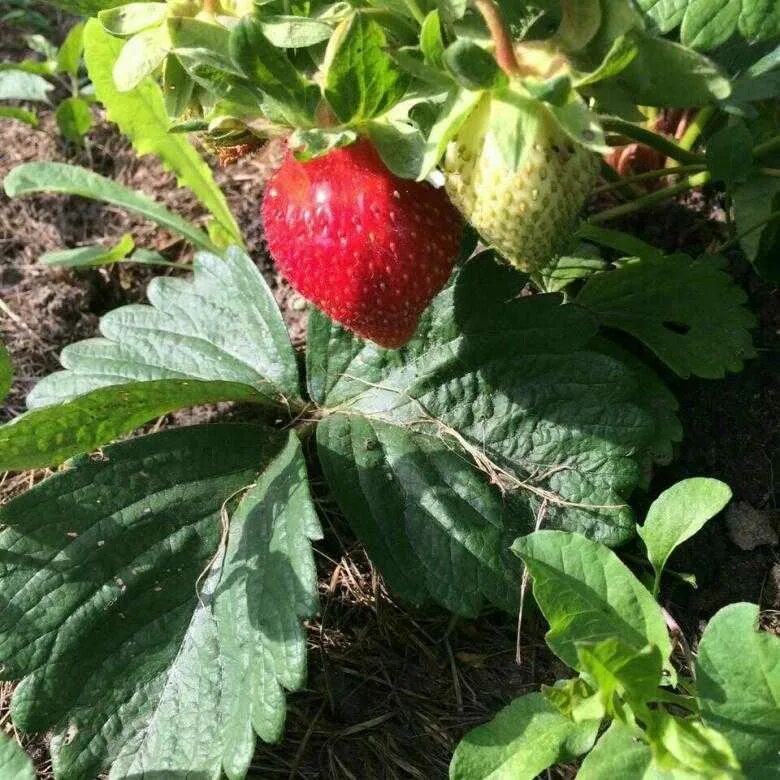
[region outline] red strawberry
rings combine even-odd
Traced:
[[[458,251],[462,221],[443,190],[394,176],[383,164],[372,144],[364,140],[303,164],[290,155],[268,183],[262,207],[263,224],[268,247],[282,273],[298,292],[348,329],[384,347],[398,348],[413,336],[420,315],[448,280]]]

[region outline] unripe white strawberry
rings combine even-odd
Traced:
[[[577,216],[594,184],[599,168],[599,156],[569,138],[543,104],[528,100],[520,133],[522,144],[515,169],[508,164],[499,135],[506,132],[505,104],[486,93],[447,148],[443,162],[446,188],[452,201],[474,228],[508,260],[520,270],[532,272],[544,265],[564,245],[576,223]]]

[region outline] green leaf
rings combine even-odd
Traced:
[[[129,137],[138,155],[155,154],[167,169],[175,173],[179,186],[188,187],[219,223],[236,244],[243,244],[240,230],[209,168],[195,149],[184,136],[168,133],[169,122],[160,88],[152,80],[145,80],[129,93],[119,93],[113,82],[112,74],[122,43],[104,31],[97,20],[88,20],[85,30],[85,56],[87,68],[98,98],[105,107],[109,119],[117,124],[122,132]],[[200,248],[213,249],[211,242],[193,241]],[[192,242],[191,236],[184,234]]]
[[[761,175],[753,175],[746,182],[735,189],[733,196],[734,220],[742,249],[759,274],[772,281],[780,281],[780,265],[777,248],[780,247],[780,238],[777,234],[777,220],[772,224],[767,222],[775,211],[780,210],[780,178]]]
[[[672,780],[672,774],[657,768],[653,764],[651,749],[638,735],[636,731],[618,722],[613,722],[584,759],[577,774],[577,780],[604,780],[604,778],[629,778],[633,780]]]
[[[190,104],[193,93],[194,83],[177,56],[171,54],[166,59],[163,65],[161,77],[161,87],[164,99],[164,106],[167,116],[177,118],[184,114]],[[169,127],[168,132],[173,132],[172,128]]]
[[[530,525],[530,514],[546,504],[545,524],[583,532],[615,544],[631,536],[635,522],[624,500],[640,476],[637,461],[655,434],[655,421],[634,399],[638,391],[633,374],[618,361],[585,348],[594,333],[593,322],[583,308],[561,305],[560,295],[517,298],[524,277],[492,261],[490,252],[467,263],[424,315],[415,338],[401,350],[384,350],[349,335],[318,312],[311,312],[307,359],[310,397],[329,411],[318,429],[318,447],[332,490],[393,587],[415,602],[435,598],[469,612],[512,574],[499,565],[505,554],[504,534]],[[431,573],[454,565],[478,572],[471,579],[439,580]],[[425,534],[432,540],[416,546],[402,540]],[[457,491],[442,492],[446,483],[459,485]],[[495,482],[504,489],[506,501],[496,492]]]
[[[293,150],[297,160],[307,161],[326,154],[334,149],[346,146],[354,142],[357,138],[355,131],[347,129],[335,130],[315,129],[297,129],[288,137],[288,146]]]
[[[57,53],[57,69],[61,72],[67,73],[74,77],[78,75],[83,49],[83,42],[84,22],[79,22],[71,27]]]
[[[753,156],[752,151],[753,139],[751,134],[743,122],[736,122],[725,126],[712,135],[707,144],[706,153],[707,165],[714,181],[722,181],[730,191],[735,185],[745,182],[749,177],[753,168]]]
[[[504,86],[507,82],[507,77],[499,67],[494,57],[483,48],[473,41],[466,38],[459,38],[444,50],[442,57],[443,63],[458,83],[465,88],[471,90],[481,90]]]
[[[699,53],[666,39],[653,37],[636,31],[632,34],[638,45],[638,53],[631,63],[614,79],[617,84],[626,88],[635,104],[665,107],[681,107],[702,106],[728,97],[731,90],[730,82],[715,63]]]
[[[4,345],[0,342],[0,400],[4,399],[10,390],[13,378],[13,365],[9,353]]]
[[[595,720],[599,722],[606,716],[606,709],[597,691],[581,677],[557,681],[553,687],[542,685],[542,694],[560,713],[576,723]]]
[[[204,621],[202,633],[194,630],[191,644],[184,646],[184,658],[177,659],[176,668],[187,667],[191,661],[198,676],[185,676],[178,685],[171,684],[157,702],[151,726],[139,740],[126,745],[111,770],[115,776],[155,775],[160,766],[176,767],[189,773],[200,770],[216,777],[220,762],[230,778],[244,777],[254,751],[255,733],[268,743],[280,740],[285,720],[284,691],[303,687],[306,677],[306,641],[299,620],[313,616],[318,606],[316,572],[309,540],[321,538],[321,532],[308,489],[305,463],[296,436],[291,433],[285,448],[265,470],[232,517],[225,559],[214,567],[221,578],[205,593],[213,599],[210,621]],[[184,725],[179,716],[183,704],[214,722],[208,740],[193,757],[193,747],[203,740],[202,722],[197,718]]]
[[[89,103],[80,97],[69,97],[60,102],[56,109],[55,116],[59,129],[64,138],[78,145],[83,145],[83,136],[90,130],[93,120]]]
[[[724,735],[731,745],[747,777],[757,780],[780,776],[778,761],[778,746],[780,742],[780,638],[758,630],[758,606],[746,603],[738,603],[722,608],[710,621],[700,641],[696,665],[699,702],[704,722]]]
[[[213,51],[215,55],[223,57],[227,67],[235,71],[235,66],[231,64],[229,58],[225,57],[229,43],[230,33],[226,27],[202,19],[177,16],[170,16],[167,20],[165,26],[175,51],[186,49],[200,49]]]
[[[310,499],[300,447],[295,439],[255,425],[218,424],[171,430],[108,447],[97,461],[86,457],[2,508],[0,592],[6,605],[0,618],[0,645],[10,661],[3,667],[6,679],[22,678],[11,703],[15,723],[26,730],[53,729],[52,751],[55,774],[60,777],[94,777],[113,760],[112,776],[171,774],[218,778],[222,764],[230,777],[244,776],[252,756],[255,732],[268,741],[278,738],[284,718],[284,689],[300,688],[305,678],[305,640],[298,620],[312,615],[317,605],[316,578],[309,540],[321,535]],[[219,540],[232,513],[225,545]],[[236,511],[237,496],[249,488]]]
[[[61,464],[72,456],[91,451],[161,416],[182,408],[226,401],[261,402],[269,400],[261,392],[245,384],[220,381],[203,381],[184,379],[163,380],[105,385],[90,391],[86,383],[76,389],[83,393],[69,400],[33,410],[0,427],[0,470],[23,470]],[[74,382],[68,382],[68,389],[72,391]],[[59,378],[59,373],[46,379]]]
[[[727,371],[741,371],[744,360],[755,355],[748,329],[754,326],[754,317],[744,306],[746,295],[725,272],[706,260],[694,260],[683,254],[661,257],[654,255],[624,265],[612,272],[591,277],[577,298],[577,303],[591,310],[604,325],[625,331],[641,341],[683,379],[693,375],[709,378],[722,378]]]
[[[112,74],[114,88],[120,93],[130,92],[137,87],[160,66],[171,49],[171,45],[166,28],[156,27],[136,34],[124,42],[111,38],[113,44],[119,44],[117,55],[113,63]],[[94,33],[86,47],[88,57],[93,47]],[[94,28],[100,30],[102,34],[109,36],[95,19]]]
[[[108,33],[119,36],[129,36],[161,24],[167,15],[168,7],[166,3],[152,2],[132,2],[118,7],[102,11],[97,14],[98,19]]]
[[[584,223],[577,229],[576,237],[613,249],[621,253],[623,257],[638,257],[643,258],[652,257],[663,258],[663,253],[651,245],[632,235],[624,232]]]
[[[637,529],[647,549],[647,554],[655,573],[654,593],[657,593],[662,572],[673,550],[700,530],[706,522],[722,510],[731,499],[732,494],[728,485],[716,479],[704,478],[690,478],[677,483],[665,491],[652,503],[643,526]]]
[[[684,44],[704,50],[711,49],[727,41],[737,32],[751,43],[762,40],[768,40],[780,34],[780,10],[772,0],[663,0],[636,0],[639,6],[655,24],[660,32],[665,34],[682,24],[680,35]]]
[[[208,250],[216,250],[206,234],[187,221],[137,191],[133,191],[114,181],[81,167],[55,162],[33,162],[20,165],[12,169],[4,180],[5,193],[11,198],[41,192],[53,192],[84,197],[104,201],[140,214],[164,228],[177,232],[196,246]]]
[[[386,50],[387,41],[382,27],[363,13],[356,12],[338,26],[330,40],[323,65],[324,75],[323,91],[326,98],[337,117],[344,123],[358,123],[380,115],[392,107],[404,94],[408,81],[407,77],[398,67]]]
[[[708,50],[726,42],[731,36],[737,26],[743,0],[690,0],[683,19],[680,34],[681,40],[685,45],[704,50]]]
[[[246,16],[233,29],[230,35],[229,44],[230,55],[250,82],[268,96],[279,110],[289,119],[292,125],[313,125],[314,113],[319,96],[319,90],[316,86],[304,80],[283,51],[274,46],[265,35],[260,21],[251,16]]]
[[[655,433],[648,447],[643,466],[642,488],[647,489],[651,478],[654,464],[666,465],[674,459],[674,444],[682,440],[682,427],[677,415],[679,405],[674,395],[656,372],[633,352],[602,336],[598,336],[588,344],[592,349],[617,359],[632,370],[639,383],[640,405],[651,412],[655,421]]]
[[[90,15],[95,14],[102,10],[118,6],[123,4],[125,0],[48,0],[49,4],[77,15]]]
[[[622,35],[615,39],[606,55],[596,69],[590,72],[577,74],[573,85],[578,88],[591,85],[615,76],[623,71],[635,58],[639,51],[637,43],[632,35]]]
[[[463,462],[463,456],[434,437],[408,432],[402,427],[359,415],[334,414],[321,421],[316,429],[318,450],[328,484],[374,560],[399,596],[416,604],[432,600],[461,615],[476,616],[486,601],[510,612],[517,608],[521,569],[506,552],[514,537],[532,526],[532,517],[523,506],[512,515],[504,507],[500,493],[491,486],[486,478]]]
[[[36,775],[31,760],[18,743],[10,737],[2,733],[0,737],[0,775],[7,780],[36,780]]]
[[[651,700],[661,682],[663,661],[658,646],[648,646],[640,650],[626,645],[614,636],[597,643],[577,643],[576,648],[580,668],[594,684],[608,716],[625,722],[634,723],[634,714],[645,711],[647,702]]]
[[[683,44],[702,50],[711,50],[724,43],[737,31],[747,40],[768,40],[780,34],[780,10],[769,0],[689,0],[681,25],[680,36]]]
[[[263,33],[270,43],[279,48],[301,48],[311,46],[329,39],[333,32],[331,25],[318,19],[296,16],[278,15],[280,16],[263,16],[261,20]]]
[[[602,22],[602,10],[600,0],[582,0],[576,3],[562,3],[562,18],[555,37],[562,47],[569,51],[576,51],[585,47],[598,31]]]
[[[441,69],[443,65],[442,57],[445,47],[441,30],[441,22],[438,10],[433,10],[427,14],[421,26],[420,33],[420,48],[424,56],[425,62],[435,68]]]
[[[34,112],[19,108],[14,107],[0,106],[0,118],[8,118],[20,121],[32,127],[37,127],[38,123],[38,117]]]
[[[20,70],[0,70],[0,100],[19,100],[49,103],[48,94],[54,87],[42,76]]]
[[[661,611],[648,591],[610,549],[578,534],[552,530],[536,531],[516,541],[511,549],[523,559],[533,579],[533,593],[539,607],[550,625],[545,639],[550,648],[566,663],[573,668],[580,669],[581,665],[577,652],[577,643],[596,643],[609,639],[617,640],[638,651],[650,644],[658,648],[665,663],[671,652],[671,643]]]
[[[451,762],[449,776],[453,780],[531,780],[552,765],[571,760],[588,751],[595,740],[599,725],[598,720],[576,724],[560,714],[538,693],[532,693],[516,699],[501,711],[488,723],[469,732],[457,746]]]
[[[672,771],[674,776],[715,778],[730,777],[743,777],[738,771],[740,767],[728,742],[720,733],[708,727],[696,719],[676,717],[661,709],[653,711],[645,724],[655,763],[659,768]]]
[[[490,97],[485,97],[481,92],[457,88],[451,91],[441,108],[438,118],[432,127],[428,136],[425,153],[417,180],[422,180],[435,168],[445,151],[448,144],[457,134],[470,114],[475,110],[480,100],[488,101]]]
[[[95,267],[113,263],[127,256],[136,247],[131,234],[124,234],[119,241],[113,247],[104,247],[100,245],[81,247],[44,253],[40,258],[41,262],[48,265],[72,268],[87,267]]]
[[[387,116],[380,120],[373,120],[367,124],[367,129],[370,137],[385,165],[397,176],[414,180],[419,178],[423,163],[426,146],[425,138],[416,126],[403,121],[394,121]]]
[[[230,248],[225,259],[205,253],[195,255],[193,280],[159,276],[150,283],[147,294],[152,306],[130,305],[111,311],[101,319],[100,330],[103,338],[91,339],[68,346],[62,351],[61,362],[67,370],[45,377],[28,396],[28,405],[33,408],[59,403],[96,388],[171,379],[227,382],[244,386],[240,393],[286,404],[298,397],[298,373],[293,350],[279,310],[267,285],[251,259],[238,248]]]
[[[608,264],[595,252],[591,253],[583,249],[575,255],[555,256],[543,267],[536,271],[542,284],[542,289],[546,292],[559,292],[563,290],[576,280],[587,278],[595,273],[606,270]]]

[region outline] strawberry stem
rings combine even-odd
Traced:
[[[626,184],[645,181],[666,176],[671,176],[689,173],[699,172],[705,170],[706,166],[702,164],[691,164],[653,170],[639,174],[620,178],[598,187],[592,193],[598,193],[620,188]]]
[[[592,224],[596,224],[627,215],[656,204],[683,192],[706,183],[711,179],[710,174],[706,170],[696,174],[688,176],[678,183],[652,193],[648,194],[629,202],[597,213],[591,216],[587,221]]]
[[[684,148],[665,137],[633,123],[614,117],[602,117],[602,125],[605,130],[618,133],[657,150],[669,157],[683,164],[700,164],[704,162],[703,157]]]
[[[422,25],[426,17],[425,13],[422,9],[417,0],[405,0],[405,5],[417,23]]]
[[[754,157],[760,157],[771,152],[780,147],[780,134],[760,144],[756,145],[753,149],[753,153]]]
[[[678,143],[681,148],[690,151],[700,136],[706,125],[716,112],[716,106],[706,106],[700,109],[680,139]]]
[[[497,64],[510,78],[521,75],[522,71],[516,56],[513,42],[506,27],[500,10],[493,0],[474,0],[474,5],[481,14],[490,32],[495,48],[495,56]]]

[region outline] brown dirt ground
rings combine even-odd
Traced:
[[[476,620],[454,622],[441,610],[411,611],[394,601],[315,474],[313,485],[328,534],[317,550],[322,610],[308,627],[310,673],[307,690],[291,696],[287,730],[281,745],[258,747],[251,776],[303,778],[444,778],[452,749],[466,729],[486,719],[515,696],[566,674],[566,669],[544,648],[544,625],[531,611],[524,620],[522,664],[515,663],[515,620],[490,612]],[[36,260],[44,251],[115,239],[131,231],[139,246],[160,250],[171,260],[188,261],[188,248],[157,227],[112,208],[76,198],[45,195],[11,201],[0,194],[0,336],[11,352],[18,375],[1,417],[9,420],[24,410],[23,399],[35,380],[57,368],[57,354],[65,344],[94,334],[100,314],[123,303],[143,299],[144,286],[154,272],[144,268],[119,267],[76,273],[41,267]],[[734,267],[762,321],[756,337],[761,355],[744,372],[720,382],[670,380],[679,397],[686,436],[676,462],[658,474],[651,495],[686,475],[719,476],[732,486],[736,498],[765,513],[777,529],[777,471],[780,428],[778,369],[779,294],[757,281],[736,257]],[[767,610],[780,610],[780,566],[777,547],[764,546],[745,552],[730,541],[724,521],[718,518],[676,554],[671,567],[698,575],[698,591],[668,580],[666,603],[694,642],[704,622],[722,605],[740,599],[758,602]],[[42,112],[42,127],[33,131],[15,122],[0,120],[0,179],[15,165],[28,160],[62,160],[87,165],[132,187],[142,189],[186,217],[203,218],[199,207],[151,158],[138,159],[114,130],[100,121],[90,136],[90,154],[65,146],[56,133],[51,113]],[[258,156],[216,173],[258,264],[273,289],[298,344],[303,340],[306,320],[300,299],[280,280],[262,249],[258,194],[269,169],[269,161]],[[719,235],[717,207],[698,197],[636,218],[630,226],[664,249],[707,249]],[[0,501],[6,501],[47,474],[36,472],[1,476]],[[42,777],[51,777],[45,738],[17,735],[34,759]],[[243,410],[216,408],[178,418],[185,422],[244,414]],[[0,724],[11,732],[8,705],[13,685],[0,686]],[[0,59],[20,54],[16,40],[0,34]],[[563,767],[557,776],[572,777],[574,771]]]

